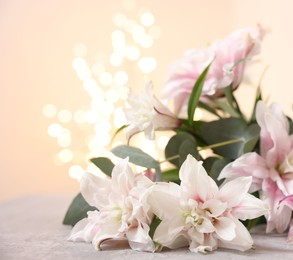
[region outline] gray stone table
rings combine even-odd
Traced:
[[[286,241],[286,235],[280,235],[274,234],[266,235],[264,232],[264,227],[259,227],[252,232],[255,243],[255,249],[244,253],[236,251],[221,249],[206,255],[191,253],[186,247],[179,250],[166,250],[160,253],[144,253],[122,248],[114,250],[96,251],[91,244],[83,243],[75,243],[66,241],[71,229],[71,227],[62,225],[62,220],[66,210],[71,201],[74,196],[63,195],[43,196],[34,196],[24,197],[10,201],[0,203],[0,260],[11,260],[18,259],[25,260],[29,259],[36,260],[47,260],[51,259],[55,260],[78,259],[88,260],[97,259],[137,259],[141,260],[148,259],[178,259],[182,260],[187,259],[223,259],[227,260],[232,259],[293,259],[293,244]]]

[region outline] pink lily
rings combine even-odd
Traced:
[[[271,233],[275,228],[277,232],[282,233],[288,228],[291,218],[291,210],[287,207],[280,206],[279,202],[283,200],[287,196],[293,194],[293,135],[289,135],[289,124],[288,120],[282,112],[280,105],[272,104],[269,108],[261,101],[257,104],[256,115],[257,122],[261,128],[260,137],[260,155],[256,153],[248,153],[242,156],[230,164],[226,166],[220,174],[219,179],[224,178],[230,179],[241,176],[253,176],[253,189],[250,191],[259,191],[260,198],[268,203],[270,209],[270,213],[266,215],[267,223],[267,227],[266,231]]]
[[[238,87],[242,79],[245,65],[245,61],[250,58],[259,53],[260,49],[260,42],[263,38],[264,32],[262,28],[258,27],[256,28],[247,28],[233,32],[227,37],[222,40],[217,41],[207,48],[199,50],[194,49],[186,53],[183,59],[175,63],[170,70],[170,75],[163,89],[163,97],[168,100],[174,99],[175,113],[179,113],[184,105],[186,104],[196,80],[206,67],[212,62],[211,66],[202,91],[202,97],[211,98],[222,93],[222,89],[232,83],[233,87],[234,88]]]

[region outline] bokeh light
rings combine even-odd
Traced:
[[[78,43],[73,46],[74,57],[72,61],[72,66],[84,90],[90,98],[90,102],[72,111],[66,108],[58,109],[54,104],[48,104],[43,107],[43,115],[56,121],[51,123],[48,127],[48,135],[55,138],[60,150],[54,157],[54,162],[58,165],[71,164],[68,169],[70,177],[79,180],[84,172],[83,166],[93,157],[108,156],[115,164],[119,159],[109,152],[111,139],[115,130],[127,123],[123,110],[124,102],[127,98],[132,81],[129,70],[131,68],[131,72],[148,74],[156,69],[157,65],[155,58],[148,56],[149,49],[154,45],[154,41],[160,37],[161,29],[155,23],[155,18],[153,14],[145,9],[137,8],[137,0],[122,0],[122,6],[128,13],[119,12],[113,16],[114,29],[109,33],[110,45],[112,49],[109,54],[100,50],[94,55],[93,64],[89,63],[89,52],[85,43]],[[140,141],[145,151],[151,154],[154,158],[158,158],[157,146],[162,147],[166,144],[168,137],[161,136],[157,144],[141,139]],[[118,144],[125,144],[125,135],[117,136],[112,147]],[[100,170],[92,164],[87,167],[99,174]]]
[[[157,64],[156,60],[152,57],[144,57],[140,59],[139,58],[138,65],[140,70],[144,73],[146,73],[146,74],[151,72],[154,71],[157,65]]]
[[[55,106],[52,104],[48,104],[44,106],[43,109],[43,115],[48,118],[52,118],[53,117],[57,114],[57,110],[56,106]]]

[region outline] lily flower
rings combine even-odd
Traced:
[[[127,240],[132,249],[140,251],[154,251],[154,245],[152,240],[149,235],[149,226],[153,217],[145,200],[148,189],[153,183],[146,177],[140,174],[136,175],[134,174],[128,164],[128,159],[123,159],[113,168],[112,175],[112,179],[108,178],[101,178],[89,173],[85,174],[81,181],[81,192],[86,201],[92,206],[96,207],[99,211],[94,211],[88,212],[88,217],[78,222],[74,227],[69,238],[72,241],[79,241],[92,242],[96,249],[101,249],[102,244],[106,241],[112,243],[118,240]]]
[[[260,198],[268,203],[270,210],[266,216],[267,224],[266,232],[272,232],[275,228],[278,233],[282,233],[288,228],[291,218],[291,211],[289,207],[280,206],[280,202],[287,196],[293,194],[293,135],[289,135],[289,122],[278,104],[272,104],[269,108],[261,101],[259,101],[256,110],[256,119],[261,129],[260,134],[260,155],[254,152],[245,154],[225,167],[219,176],[219,179],[225,178],[229,180],[241,176],[253,176],[253,191],[259,191]]]
[[[253,241],[248,231],[245,227],[239,220],[253,219],[264,214],[267,210],[265,204],[260,200],[248,193],[252,181],[252,177],[242,177],[227,183],[219,189],[213,179],[209,177],[202,165],[202,162],[199,162],[189,154],[186,160],[183,164],[180,169],[179,175],[181,182],[180,186],[174,183],[162,183],[152,186],[147,200],[151,209],[157,217],[161,219],[161,222],[155,231],[153,239],[156,244],[158,249],[162,247],[167,247],[173,249],[188,245],[191,252],[201,252],[212,251],[219,247],[234,249],[242,251],[250,249],[253,245]]]
[[[128,122],[128,125],[126,129],[126,133],[128,141],[134,134],[141,132],[145,133],[146,138],[154,140],[155,136],[155,130],[169,130],[176,129],[180,125],[180,121],[175,114],[174,114],[164,105],[158,100],[154,94],[153,89],[152,83],[150,82],[146,85],[144,93],[138,94],[134,94],[130,93],[127,102],[131,107],[125,110],[125,115]]]
[[[186,53],[183,59],[175,63],[170,69],[170,75],[163,89],[163,97],[168,100],[174,99],[175,114],[178,114],[181,110],[183,106],[187,104],[191,92],[195,83],[199,76],[212,61],[212,63],[206,78],[201,95],[203,100],[209,98],[217,97],[223,93],[223,89],[231,84],[234,89],[240,84],[243,76],[246,60],[251,58],[260,52],[260,43],[264,34],[264,30],[260,27],[254,28],[245,28],[232,33],[222,40],[218,40],[208,47],[204,49],[194,49],[187,52]]]

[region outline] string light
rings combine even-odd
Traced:
[[[152,57],[144,57],[140,59],[139,58],[138,64],[139,68],[142,72],[147,74],[148,73],[152,72],[156,68],[157,64],[156,60]]]
[[[44,106],[43,109],[43,115],[48,118],[50,118],[54,117],[57,113],[57,108],[52,104],[48,104]]]
[[[113,129],[126,124],[126,119],[123,110],[121,106],[121,102],[126,100],[129,92],[128,83],[129,85],[129,76],[124,66],[129,66],[131,61],[135,64],[141,72],[147,74],[155,70],[157,63],[153,57],[141,57],[142,53],[147,56],[147,50],[153,46],[154,40],[159,38],[161,34],[160,28],[155,25],[155,18],[153,14],[146,11],[139,16],[139,21],[122,13],[118,13],[113,16],[113,22],[116,27],[111,34],[111,42],[112,50],[109,55],[103,52],[99,52],[95,55],[93,64],[89,65],[85,58],[88,52],[87,47],[82,43],[75,44],[73,48],[73,52],[75,56],[72,62],[72,66],[79,80],[81,80],[83,88],[90,98],[90,106],[80,108],[73,112],[68,109],[62,109],[58,110],[54,104],[48,104],[43,107],[43,115],[48,118],[52,118],[56,117],[59,123],[51,123],[48,127],[48,135],[56,139],[58,145],[61,149],[54,157],[54,162],[58,165],[72,163],[68,170],[70,177],[79,180],[84,172],[83,168],[79,165],[90,159],[88,158],[107,155],[115,163],[119,160],[105,148],[110,145]],[[140,140],[143,144],[145,151],[150,153],[154,158],[158,158],[155,144]],[[135,0],[122,0],[122,6],[128,11],[135,10],[137,4]],[[166,138],[163,137],[158,140],[159,142],[158,146],[162,147],[166,142]],[[77,131],[70,130],[70,127],[74,124],[78,125]],[[94,170],[100,174],[96,167],[91,164],[89,168]],[[115,144],[122,144],[123,142],[116,140]],[[75,137],[78,131],[81,131],[78,138]],[[75,145],[75,140],[78,140],[79,144]]]

